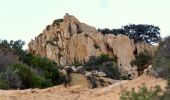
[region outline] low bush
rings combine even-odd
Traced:
[[[119,79],[121,74],[118,68],[114,59],[110,57],[109,56],[109,55],[102,54],[98,57],[93,57],[95,56],[90,57],[89,61],[85,63],[85,69],[89,71],[95,70],[100,71],[101,71],[107,74],[107,78],[108,77],[115,79]]]
[[[169,100],[170,98],[170,82],[169,80],[165,91],[164,91],[159,87],[161,86],[156,86],[153,88],[149,90],[144,86],[140,87],[139,91],[137,93],[133,88],[132,91],[123,91],[123,93],[121,95],[120,100]]]
[[[164,40],[160,42],[157,50],[155,53],[155,54],[153,61],[153,67],[159,76],[166,79],[170,79],[170,36],[164,39]]]
[[[51,27],[52,26],[48,25],[46,27],[47,31],[49,31]]]
[[[64,80],[64,78],[60,73],[57,67],[57,64],[54,62],[46,58],[43,58],[39,56],[36,56],[30,53],[28,53],[22,49],[24,42],[20,40],[16,41],[12,41],[8,42],[7,40],[0,40],[0,71],[2,79],[1,77],[0,82],[0,87],[1,89],[14,88],[19,88],[23,89],[30,88],[43,88],[55,85],[61,84]]]
[[[3,79],[2,75],[0,75],[0,89],[9,89],[10,87],[7,81]]]
[[[36,74],[35,70],[32,69],[26,65],[21,63],[13,63],[13,64],[9,66],[9,69],[13,71],[14,73],[16,70],[16,74],[18,74],[22,82],[22,88],[36,88],[34,87],[38,88],[42,88],[51,86],[50,82],[49,81],[47,85],[47,80],[46,80],[42,78]]]
[[[54,20],[52,24],[53,26],[58,25],[59,25],[60,22],[63,22],[63,19],[57,19],[55,20]]]
[[[133,88],[132,91],[124,91],[121,96],[120,99],[123,100],[162,100],[161,97],[161,95],[160,95],[162,92],[161,88],[158,86],[156,86],[153,90],[149,90],[144,86],[142,86],[137,93]]]
[[[59,84],[63,83],[62,82],[60,79],[60,77],[61,77],[57,67],[57,64],[54,62],[46,58],[43,58],[39,56],[35,56],[31,54],[27,54],[23,62],[27,64],[27,65],[32,67],[33,69],[37,70],[38,74],[43,77],[49,81],[54,85]]]
[[[100,70],[107,74],[107,77],[114,79],[120,79],[120,76],[121,74],[117,66],[116,65],[112,65],[110,66],[100,66]]]
[[[98,66],[104,63],[104,62],[113,61],[114,61],[114,59],[110,57],[108,56],[110,55],[102,54],[98,57],[92,56],[91,56],[89,60],[87,60],[89,61],[85,63],[85,65],[87,69],[87,70],[91,70],[98,69]]]
[[[1,50],[1,47],[0,50],[0,71],[4,72],[6,70],[7,66],[11,64],[11,63],[16,61],[17,60],[17,56],[12,54],[12,52],[10,51]]]
[[[18,74],[18,70],[11,70],[8,66],[6,70],[3,74],[2,74],[4,79],[5,79],[10,88],[17,89],[17,88],[21,88],[22,86],[22,82],[19,75]]]
[[[83,64],[75,59],[73,63],[72,62],[71,66],[79,67],[77,66],[83,66]]]
[[[135,56],[135,59],[131,61],[131,64],[132,66],[135,65],[137,66],[137,70],[139,77],[142,73],[143,74],[144,69],[146,68],[151,64],[152,58],[151,54],[147,53],[149,52],[145,50],[144,52],[141,52]]]

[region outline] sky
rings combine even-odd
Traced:
[[[94,26],[97,28],[119,28],[122,26],[130,24],[152,24],[161,27],[161,36],[164,37],[170,35],[170,0],[0,0],[0,39],[15,40],[20,39],[24,41],[28,44],[31,39],[33,39],[41,33],[45,27],[53,22],[53,20],[61,18],[67,13],[73,15],[81,21],[89,25]],[[27,46],[23,47],[27,49]]]

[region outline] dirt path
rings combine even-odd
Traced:
[[[143,84],[144,84],[149,88],[151,88],[155,86],[155,85],[159,85],[164,89],[166,85],[166,81],[159,78],[159,79],[149,76],[142,76],[134,80],[128,81],[121,81],[121,82],[104,88],[90,89],[86,89],[80,86],[75,86],[66,88],[62,85],[49,88],[45,89],[37,89],[19,90],[0,90],[0,100],[119,100],[122,90],[128,89],[129,91],[131,88],[135,88],[136,90]]]

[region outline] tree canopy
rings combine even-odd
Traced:
[[[131,24],[129,25],[122,26],[120,29],[107,29],[109,28],[102,29],[98,29],[98,31],[104,34],[112,34],[116,35],[121,34],[126,35],[131,39],[132,39],[136,42],[140,42],[142,41],[149,44],[157,43],[159,41],[160,37],[160,28],[158,26],[143,24],[134,25],[136,24]]]

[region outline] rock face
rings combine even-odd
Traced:
[[[45,30],[44,29],[42,33],[29,43],[28,48],[29,46],[29,52],[30,52],[36,55],[40,55],[44,57],[46,57],[57,62],[58,64],[63,65],[67,65],[72,63],[75,61],[84,62],[88,61],[89,57],[92,56],[99,56],[102,54],[107,54],[116,58],[117,59],[117,63],[122,72],[126,73],[127,74],[135,74],[134,70],[130,64],[131,60],[134,59],[135,54],[137,54],[142,51],[146,49],[150,52],[154,52],[154,47],[144,43],[140,43],[136,44],[130,39],[127,36],[121,35],[116,36],[112,34],[104,35],[96,30],[96,28],[80,22],[78,19],[71,15],[67,13],[64,17],[64,19],[55,20],[52,25],[48,25]]]

